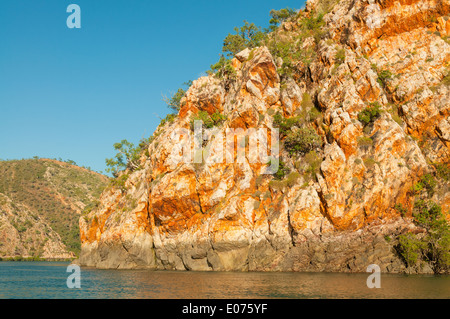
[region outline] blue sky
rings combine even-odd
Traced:
[[[169,110],[162,100],[162,96],[175,92],[185,81],[197,79],[217,61],[221,51],[223,39],[245,20],[267,28],[270,9],[280,9],[288,6],[297,9],[304,8],[304,0],[197,0],[193,1],[95,0],[0,0],[0,159],[16,159],[38,157],[71,159],[81,166],[88,166],[97,171],[105,171],[105,158],[114,156],[113,143],[125,139],[137,144],[141,138],[150,136]],[[66,9],[73,2],[81,7],[81,29],[69,29],[66,24],[67,14]]]

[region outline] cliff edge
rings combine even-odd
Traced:
[[[269,34],[265,44],[239,52],[231,61],[226,73],[208,75],[194,81],[182,100],[178,114],[158,127],[140,160],[140,168],[122,172],[123,185],[110,187],[102,193],[98,207],[80,219],[82,248],[79,261],[81,265],[102,268],[135,268],[196,270],[290,271],[365,271],[369,264],[378,264],[383,272],[404,272],[407,268],[396,247],[398,236],[405,233],[424,234],[426,230],[413,221],[417,200],[436,202],[449,221],[450,195],[448,177],[450,130],[449,105],[450,1],[420,0],[342,0],[338,1],[308,1],[305,9],[297,13]],[[279,135],[279,142],[266,143],[279,147],[277,173],[266,174],[269,161],[251,161],[252,133],[278,131]],[[238,146],[225,154],[222,161],[211,160],[226,142],[221,138],[232,130],[246,153],[240,157]],[[210,123],[203,126],[200,156],[195,151],[195,118]],[[432,272],[432,266],[423,264],[408,268],[412,272]],[[194,160],[179,160],[186,146]],[[423,179],[425,175],[432,178],[431,188]],[[195,162],[197,156],[211,159]]]

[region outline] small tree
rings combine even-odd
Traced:
[[[416,264],[420,256],[422,251],[425,247],[424,243],[418,239],[415,235],[411,233],[407,233],[407,234],[399,236],[399,245],[398,250],[400,254],[403,258],[405,262],[408,267],[412,266]]]
[[[321,29],[326,24],[324,20],[323,21],[324,14],[322,13],[317,14],[319,15],[311,15],[310,17],[303,20],[302,20],[304,28],[308,30],[312,30],[312,31]]]
[[[184,96],[186,92],[186,91],[181,88],[179,88],[177,92],[169,97],[164,96],[163,99],[164,101],[173,112],[179,112],[180,108],[181,100]]]
[[[275,179],[282,180],[290,171],[289,167],[285,165],[285,164],[280,157],[278,163],[279,163],[278,167],[278,171],[273,174],[275,178]],[[273,160],[269,161],[268,165],[272,165],[272,161]]]
[[[282,23],[286,21],[290,18],[296,15],[297,13],[296,11],[288,7],[283,9],[277,10],[271,10],[270,12],[271,20],[269,21],[270,25],[269,27],[269,31],[273,31]]]
[[[321,141],[320,137],[313,128],[301,128],[294,131],[289,132],[286,137],[284,144],[287,151],[292,155],[296,154],[297,155],[303,155],[321,146]]]
[[[170,96],[171,97],[163,96],[163,100],[167,105],[174,113],[178,113],[181,107],[181,101],[184,96],[185,96],[186,92],[183,88],[179,88],[176,93]],[[192,81],[190,80],[182,84],[188,87],[192,86]]]
[[[392,73],[388,70],[382,70],[382,71],[378,73],[378,75],[377,82],[384,88],[389,80],[392,78]]]
[[[256,26],[255,24],[244,21],[244,25],[240,28],[236,27],[234,28],[235,34],[230,34],[224,39],[222,51],[230,58],[246,48],[254,48],[261,45],[263,41],[266,37],[265,33],[261,31],[261,27]]]
[[[442,208],[433,201],[427,201],[420,199],[415,202],[413,213],[415,223],[427,230],[426,235],[420,238],[416,235],[410,233],[399,236],[399,244],[397,248],[400,254],[404,259],[408,266],[415,265],[419,257],[430,262],[435,273],[439,273],[444,272],[448,273],[450,269],[450,228],[442,212]]]
[[[119,143],[114,143],[114,149],[118,152],[114,158],[106,159],[106,163],[107,167],[106,171],[112,173],[114,177],[118,177],[118,173],[122,170],[128,168],[132,170],[137,170],[140,166],[139,167],[140,147],[134,147],[133,143],[126,141],[128,140],[123,140]]]
[[[366,125],[372,122],[377,118],[380,116],[381,112],[382,112],[381,107],[377,102],[373,102],[370,106],[363,110],[358,114],[358,120],[364,125]]]
[[[230,59],[225,58],[222,54],[219,60],[216,64],[212,65],[211,66],[212,73],[216,74],[219,78],[225,78],[234,79],[236,75],[236,70],[232,67]]]
[[[75,165],[77,165],[75,161],[69,159],[65,161],[67,162],[66,163],[73,165],[77,166]]]

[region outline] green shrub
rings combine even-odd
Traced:
[[[399,114],[399,110],[397,105],[393,104],[389,112],[390,113],[393,120],[401,126],[403,125],[403,121],[400,115]]]
[[[400,254],[408,267],[412,266],[416,264],[420,255],[421,255],[422,251],[425,247],[424,243],[415,236],[417,235],[410,233],[399,236],[399,245],[397,249]]]
[[[194,122],[197,121],[201,121],[203,126],[207,128],[211,128],[214,126],[214,122],[211,118],[208,112],[204,111],[199,111],[198,113],[191,118],[191,128],[193,131],[194,127]]]
[[[361,111],[358,115],[358,120],[365,126],[372,122],[377,118],[380,116],[381,112],[382,112],[381,107],[376,101],[375,103],[373,103],[368,107]]]
[[[173,94],[169,97],[163,96],[163,100],[167,105],[173,112],[178,113],[181,107],[181,101],[182,99],[185,95],[187,90],[183,89],[184,88],[179,88],[175,94]],[[188,87],[192,86],[192,82],[191,80],[184,83],[182,84]]]
[[[290,171],[290,170],[281,159],[279,159],[279,163],[278,170],[275,174],[274,172],[274,177],[279,180],[283,179],[287,173],[288,174]],[[269,162],[268,164],[270,165],[271,163]]]
[[[378,75],[377,82],[383,87],[385,87],[388,81],[388,80],[392,78],[392,73],[388,70],[382,70],[382,71],[378,73]]]
[[[154,136],[152,136],[148,138],[142,138],[139,144],[139,148],[140,150],[145,152],[145,156],[149,157],[150,155],[148,149],[150,145],[153,141],[154,140]]]
[[[407,212],[407,209],[403,207],[404,206],[400,203],[399,203],[394,206],[394,209],[400,213],[402,217],[405,217]]]
[[[20,226],[16,226],[16,230],[17,229],[19,233],[23,233],[23,232],[27,231],[27,227],[24,225],[18,225]]]
[[[258,190],[256,192],[251,195],[254,197],[259,198],[261,196],[262,192]]]
[[[301,105],[303,109],[306,109],[314,107],[314,104],[309,93],[305,92],[302,97],[302,101]]]
[[[435,273],[439,273],[444,272],[448,273],[450,269],[450,228],[442,212],[442,208],[437,204],[432,201],[425,201],[420,199],[415,202],[413,214],[415,223],[423,227],[427,230],[427,234],[421,241],[421,249],[423,257],[430,262]]]
[[[100,204],[100,201],[98,200],[96,200],[86,205],[81,214],[83,216],[87,215],[88,214],[93,210],[97,208]]]
[[[325,38],[327,34],[327,32],[326,27],[325,29],[326,24],[323,18],[325,13],[321,12],[317,14],[312,13],[309,17],[302,20],[302,27],[304,31],[304,36],[312,36],[315,40],[316,44],[317,43],[321,42],[319,41]]]
[[[323,27],[324,27],[326,23],[325,22],[323,19],[324,14],[322,13],[317,14],[319,15],[313,15],[313,14],[309,17],[302,20],[303,26],[308,30],[319,30]]]
[[[225,121],[226,121],[226,116],[218,112],[216,112],[211,115],[209,115],[209,113],[205,111],[199,111],[199,112],[191,117],[190,126],[192,131],[193,130],[194,130],[195,121],[201,121],[203,126],[203,127],[208,128],[208,129],[221,124]]]
[[[265,118],[264,114],[260,113],[258,115],[258,126],[263,122]]]
[[[274,190],[281,190],[285,188],[286,186],[286,185],[283,181],[274,179],[276,180],[271,180],[269,183],[269,187]]]
[[[411,187],[411,192],[414,194],[418,194],[423,190],[424,186],[420,181],[416,183]]]
[[[437,182],[432,174],[425,174],[420,178],[420,182],[427,191],[428,195],[431,197],[432,197],[435,191],[435,188],[437,184]]]
[[[447,86],[450,86],[450,72],[442,79],[442,83]]]
[[[297,172],[290,172],[285,179],[281,180],[277,180],[277,179],[270,181],[269,186],[271,188],[277,190],[281,190],[287,187],[293,187],[296,183],[299,178],[300,178],[300,174]]]
[[[322,158],[319,157],[317,153],[313,150],[306,154],[304,159],[307,164],[308,162],[308,167],[305,172],[306,173],[307,173],[312,180],[317,180],[316,175],[320,170],[320,166],[322,162]]]
[[[119,188],[123,190],[125,189],[125,184],[128,179],[129,175],[130,174],[123,174],[118,177],[111,180],[111,184],[114,186]]]
[[[295,114],[296,114],[297,125],[295,125],[299,127],[305,124],[314,122],[322,115],[320,111],[314,104],[312,100],[310,95],[306,92],[303,94],[301,106],[300,108],[296,110]]]
[[[112,173],[114,177],[118,176],[119,171],[129,168],[131,170],[135,170],[140,169],[139,159],[140,159],[141,150],[139,146],[135,147],[133,143],[127,141],[127,140],[123,140],[119,143],[115,143],[114,148],[117,152],[116,156],[110,159],[106,159],[106,163],[107,167],[106,171]]]
[[[280,10],[271,10],[270,12],[271,20],[269,21],[270,25],[268,31],[275,31],[278,26],[282,23],[297,15],[296,11],[288,7]]]
[[[420,199],[414,203],[414,208],[413,213],[415,222],[421,226],[427,229],[433,229],[440,226],[443,216],[441,207],[435,203],[431,201],[427,201]]]
[[[288,187],[290,187],[294,186],[297,181],[300,177],[300,174],[297,172],[291,172],[287,177],[286,179],[286,183]]]
[[[211,72],[221,79],[227,78],[232,80],[236,78],[236,71],[233,67],[231,63],[231,59],[228,59],[223,56],[221,56],[219,60],[216,64],[212,65],[211,66]]]
[[[291,132],[292,127],[299,126],[299,123],[300,117],[295,117],[287,118],[283,117],[279,111],[277,111],[273,117],[273,125],[274,127],[279,129],[279,133],[281,138],[285,137],[290,132]]]
[[[260,175],[256,177],[255,182],[255,186],[258,187],[262,184],[263,180],[264,182],[265,175]]]
[[[223,42],[223,46],[222,50],[227,56],[232,57],[238,53],[246,48],[254,48],[260,46],[266,38],[267,36],[263,31],[262,33],[261,27],[257,26],[253,23],[250,23],[244,20],[244,24],[241,28],[236,27],[234,28],[235,34],[228,34]]]
[[[172,95],[169,97],[163,97],[164,103],[165,101],[169,108],[175,112],[178,112],[180,109],[180,104],[181,100],[184,96],[186,92],[181,88],[179,88],[176,93]]]
[[[176,114],[167,114],[167,116],[163,119],[161,119],[161,121],[159,125],[162,126],[166,124],[164,123],[173,123],[176,117]]]
[[[373,144],[373,140],[369,137],[368,137],[363,136],[358,138],[358,145],[363,147],[372,146]]]
[[[435,167],[437,176],[442,179],[446,181],[449,181],[450,179],[450,167],[449,163],[445,163],[439,164],[441,163],[437,163],[432,165]]]
[[[345,62],[345,57],[346,57],[345,53],[345,49],[339,49],[336,54],[335,57],[335,62],[338,66],[339,65]]]
[[[369,157],[367,158],[365,158],[364,161],[364,165],[368,168],[370,169],[371,168],[376,164],[376,162],[373,158]]]
[[[310,123],[316,122],[315,121],[315,120],[321,117],[321,112],[315,107],[313,107],[308,111],[307,116]]]
[[[300,59],[302,52],[298,43],[291,41],[287,39],[279,40],[281,39],[274,38],[268,43],[268,47],[271,53],[274,58],[281,58],[283,62],[282,66],[277,70],[278,74],[284,77],[292,77],[295,71],[295,66],[298,60]]]
[[[321,146],[321,139],[320,137],[313,128],[301,128],[294,131],[290,131],[287,135],[284,141],[284,145],[286,150],[292,155],[296,154],[297,155],[303,155]]]
[[[211,118],[214,123],[214,125],[218,125],[221,124],[227,120],[227,117],[225,115],[218,112],[216,112],[211,115]]]
[[[305,39],[312,36],[317,44],[318,43],[327,36],[327,29],[324,28],[325,24],[322,14],[311,13],[309,17],[300,20],[300,29],[297,34],[297,39],[295,39],[279,36],[279,32],[276,32],[265,41],[266,45],[275,59],[280,58],[282,59],[283,63],[278,72],[282,77],[291,77],[298,73],[299,67],[302,63],[305,66],[309,66],[317,54],[317,51],[313,46],[306,49],[302,49],[302,44]]]

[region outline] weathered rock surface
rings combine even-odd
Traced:
[[[102,268],[137,268],[193,270],[295,271],[365,271],[369,264],[377,263],[384,272],[401,272],[406,269],[393,247],[395,243],[385,240],[410,230],[420,232],[411,221],[413,199],[408,192],[423,173],[434,171],[429,162],[449,164],[449,88],[442,80],[449,70],[450,46],[446,37],[450,35],[449,1],[356,1],[342,0],[325,17],[329,38],[317,42],[311,37],[303,41],[302,48],[315,50],[314,58],[309,65],[299,62],[297,73],[289,79],[278,74],[279,65],[266,47],[244,50],[231,62],[236,73],[235,81],[227,83],[211,75],[194,81],[183,100],[179,116],[174,122],[158,127],[148,151],[150,156],[141,158],[143,169],[131,173],[123,189],[109,189],[102,194],[99,207],[80,221],[82,248],[79,264]],[[320,169],[312,181],[304,175],[283,187],[272,187],[273,176],[263,174],[267,162],[254,163],[248,154],[240,158],[236,149],[224,153],[235,161],[215,161],[217,152],[225,142],[221,137],[228,129],[273,128],[273,114],[278,110],[286,117],[308,113],[303,100],[306,92],[323,116],[313,123],[322,140]],[[181,153],[192,150],[189,137],[191,116],[200,111],[225,114],[227,120],[221,126],[205,131],[216,134],[203,143],[212,156],[200,164],[180,161]],[[379,103],[384,111],[374,122],[363,128],[357,114],[373,101]],[[295,34],[302,17],[307,17],[321,1],[309,1],[305,11],[283,28],[283,32]],[[449,205],[448,182],[434,198],[447,213]],[[338,64],[335,59],[337,45],[345,50],[345,60]],[[305,158],[287,159],[288,167],[302,166]],[[394,75],[383,83],[378,79],[382,69]],[[394,206],[400,203],[409,211],[403,218]],[[173,134],[184,129],[187,136]],[[364,137],[372,142],[364,144],[359,141]],[[398,113],[392,112],[393,104],[398,105]],[[288,158],[286,151],[281,149],[281,156]]]

